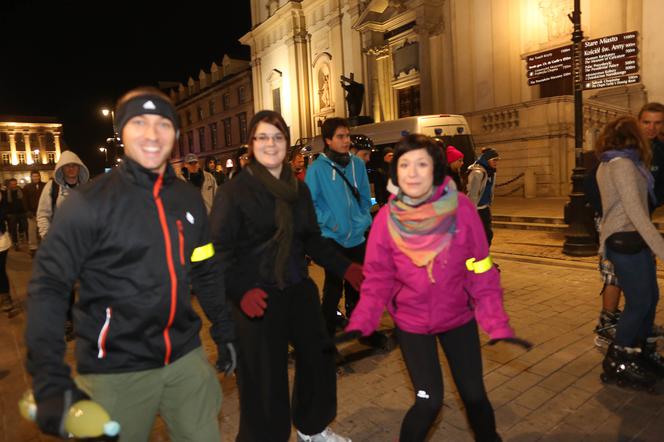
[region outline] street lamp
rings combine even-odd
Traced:
[[[583,58],[583,33],[581,27],[581,19],[580,0],[574,0],[574,11],[568,15],[573,24],[572,40],[573,44],[574,101],[575,131],[575,165],[572,176],[572,191],[570,195],[570,199],[565,208],[565,218],[569,225],[563,246],[563,253],[572,256],[594,256],[597,252],[597,247],[593,236],[590,231],[592,227],[592,217],[586,207],[583,183],[585,172],[582,155],[583,147],[583,110],[582,97],[583,85],[582,80]]]
[[[107,163],[107,153],[108,149],[105,147],[99,147],[99,151],[104,153],[105,159],[105,167]]]
[[[102,108],[101,112],[104,117],[108,117],[110,115],[112,121],[113,133],[113,138],[107,138],[106,142],[107,146],[112,147],[112,157],[119,157],[119,147],[124,147],[121,143],[121,139],[116,131],[116,127],[114,110],[111,108]]]

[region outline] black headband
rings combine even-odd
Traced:
[[[116,111],[116,127],[117,133],[121,136],[124,125],[132,118],[139,115],[148,114],[152,114],[159,115],[170,120],[173,124],[177,133],[179,129],[178,118],[174,107],[171,103],[156,95],[147,94],[135,97],[125,102]]]

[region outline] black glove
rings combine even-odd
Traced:
[[[353,340],[360,338],[362,335],[361,331],[355,330],[350,330],[341,333],[334,338],[334,344],[338,344]]]
[[[510,338],[505,338],[491,339],[488,343],[488,345],[494,345],[498,342],[502,341],[508,343],[520,346],[527,350],[531,349],[533,345],[532,343],[526,340],[515,337]]]
[[[73,388],[51,397],[42,400],[37,403],[37,411],[36,422],[42,432],[48,434],[58,436],[62,438],[70,437],[64,427],[65,418],[71,406],[80,400],[87,399],[91,399],[85,393],[75,388]]]
[[[230,376],[235,371],[237,364],[237,353],[233,343],[231,341],[226,343],[222,343],[218,345],[218,357],[217,361],[216,366],[218,372],[223,372],[226,376]]]

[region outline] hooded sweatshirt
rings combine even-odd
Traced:
[[[54,178],[46,183],[40,197],[36,215],[37,223],[40,236],[44,238],[47,234],[54,215],[52,195],[52,189],[54,181],[59,187],[55,205],[56,209],[61,206],[62,202],[67,198],[74,187],[85,183],[89,180],[89,170],[75,153],[71,151],[63,151],[54,171]],[[78,183],[74,186],[71,186],[65,182],[63,166],[72,163],[79,165]]]
[[[371,195],[367,172],[364,162],[359,158],[351,154],[349,163],[344,167],[330,160],[325,154],[321,154],[307,170],[305,182],[310,189],[315,208],[319,226],[323,237],[332,239],[345,248],[351,248],[363,243],[365,239],[364,234],[371,224],[372,220],[370,213],[371,201]],[[352,192],[335,168],[341,171],[353,187],[357,188],[359,192],[359,203]]]

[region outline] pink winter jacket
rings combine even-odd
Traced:
[[[389,205],[383,206],[376,217],[369,236],[364,264],[364,276],[359,303],[355,308],[346,330],[359,330],[366,337],[377,328],[385,306],[399,329],[415,334],[438,334],[466,324],[475,317],[491,339],[513,337],[514,333],[509,324],[509,319],[503,307],[499,273],[494,266],[482,273],[467,270],[466,259],[475,258],[478,262],[489,255],[488,246],[481,221],[473,204],[465,195],[459,193],[455,235],[449,248],[435,258],[433,269],[434,282],[430,281],[425,267],[416,267],[410,259],[398,249],[388,230]],[[446,186],[447,181],[432,198],[439,198]]]

